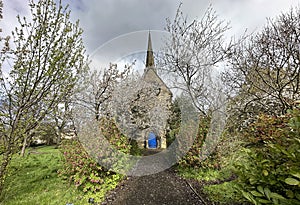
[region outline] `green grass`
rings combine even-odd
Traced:
[[[206,193],[210,200],[222,204],[231,204],[235,202],[241,201],[242,197],[240,195],[237,191],[237,186],[236,181],[229,181],[231,182],[220,183],[222,184],[210,185],[204,185],[203,188],[203,192]],[[223,180],[229,177],[230,177],[231,173],[230,171],[225,169],[221,170],[211,169],[207,169],[197,168],[199,169],[191,168],[185,168],[179,167],[178,169],[179,175],[180,175],[185,178],[192,179],[197,179],[195,180],[206,182],[219,180]]]
[[[229,176],[230,176],[230,173],[223,173],[217,170],[212,169],[190,168],[182,167],[180,167],[178,168],[179,174],[185,178],[189,178],[196,179],[200,181],[208,181],[220,179],[224,179]]]
[[[204,186],[203,191],[209,196],[210,200],[215,201],[213,202],[218,202],[222,204],[231,204],[234,202],[244,201],[242,200],[242,196],[237,192],[237,184],[233,181],[229,182],[226,182],[221,184],[215,185],[208,185]]]
[[[8,174],[5,183],[5,188],[0,201],[0,204],[11,205],[39,205],[62,204],[73,203],[74,205],[79,204],[87,204],[86,199],[83,195],[83,193],[77,190],[75,186],[69,183],[58,176],[57,172],[63,165],[62,156],[59,150],[52,147],[43,147],[29,150],[33,153],[28,154],[23,158],[18,155],[14,156],[9,167]]]

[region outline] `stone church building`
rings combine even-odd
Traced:
[[[143,109],[145,114],[144,116],[146,127],[145,125],[141,131],[141,138],[137,141],[141,142],[139,144],[145,148],[161,148],[163,149],[167,147],[166,138],[166,132],[168,128],[168,124],[167,122],[170,115],[170,111],[172,100],[172,93],[163,81],[159,76],[156,69],[155,65],[154,56],[152,48],[151,35],[149,31],[148,41],[148,45],[146,57],[146,63],[143,75],[142,76],[142,81],[145,85],[144,88],[147,88],[146,98],[144,98]]]

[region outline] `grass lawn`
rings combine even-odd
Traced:
[[[0,201],[0,205],[38,205],[63,204],[71,203],[75,205],[78,204],[88,204],[82,192],[76,189],[76,187],[58,176],[57,172],[63,165],[62,156],[59,150],[49,146],[47,147],[41,147],[34,149],[29,149],[30,154],[27,153],[25,157],[23,158],[18,155],[15,155],[9,167],[9,174],[6,179],[5,189]]]

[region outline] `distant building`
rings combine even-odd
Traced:
[[[148,42],[148,46],[146,60],[146,66],[142,77],[142,81],[145,85],[141,87],[141,95],[143,94],[146,97],[142,98],[141,96],[140,102],[135,103],[137,104],[136,109],[144,110],[140,116],[144,121],[144,125],[141,131],[139,142],[144,142],[139,145],[148,148],[167,148],[166,139],[166,131],[168,127],[167,121],[170,115],[170,111],[172,100],[172,93],[157,73],[154,61],[154,57],[152,48],[151,35],[149,31]]]

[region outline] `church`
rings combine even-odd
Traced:
[[[145,86],[140,89],[142,94],[142,89],[147,90],[144,100],[139,100],[144,102],[142,108],[144,111],[143,117],[145,126],[141,130],[139,142],[140,147],[148,148],[153,149],[163,149],[167,148],[166,137],[166,132],[168,128],[168,120],[170,116],[170,111],[172,100],[172,94],[170,90],[158,74],[155,66],[154,55],[152,47],[151,36],[149,31],[148,40],[148,44],[146,58],[146,62],[144,70],[142,77],[142,82]],[[138,107],[141,108],[141,106]]]

